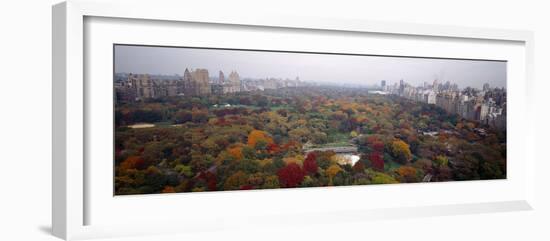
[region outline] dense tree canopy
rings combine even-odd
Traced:
[[[178,96],[134,102],[117,102],[115,108],[115,194],[161,193],[203,191],[355,185],[400,183],[407,182],[495,179],[506,177],[506,133],[447,113],[436,106],[415,102],[397,97],[368,94],[365,88],[307,87],[235,93],[215,96],[211,95],[195,97]],[[346,147],[354,150],[347,153],[341,153]],[[345,155],[356,155],[356,159],[350,159]]]

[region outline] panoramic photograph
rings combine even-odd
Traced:
[[[114,195],[124,195],[266,189],[463,181],[506,179],[506,99],[507,61],[324,53],[293,52],[115,44],[113,49],[114,65],[113,81],[114,97]]]

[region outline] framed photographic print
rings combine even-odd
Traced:
[[[506,61],[357,55],[332,53],[290,52],[114,44],[115,132],[114,137],[115,195],[120,195],[334,186],[506,179]]]
[[[532,209],[534,162],[529,102],[533,37],[530,32],[396,23],[367,22],[341,19],[314,19],[284,16],[241,17],[237,16],[210,16],[198,10],[183,16],[177,12],[184,4],[125,3],[117,1],[103,2],[74,0],[53,7],[54,74],[53,103],[53,228],[55,236],[72,239],[224,229],[243,225],[260,226],[284,220],[284,224],[377,219],[520,210]]]

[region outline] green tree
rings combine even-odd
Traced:
[[[225,191],[226,190],[237,190],[241,188],[241,186],[248,184],[248,176],[245,172],[241,171],[238,171],[226,179],[223,187]]]
[[[263,183],[261,188],[266,189],[279,188],[279,178],[275,175],[268,175],[270,176],[266,176]]]

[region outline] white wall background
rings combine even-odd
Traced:
[[[550,155],[545,151],[548,142],[550,117],[549,99],[550,83],[547,79],[550,62],[550,16],[545,1],[462,0],[448,1],[435,0],[333,1],[288,1],[284,0],[252,1],[189,1],[189,9],[182,9],[182,14],[195,8],[209,8],[213,14],[246,14],[250,11],[259,12],[272,12],[289,15],[316,16],[390,21],[533,30],[535,34],[535,46],[536,116],[538,132],[537,140],[538,162],[536,211],[526,212],[468,215],[356,223],[335,223],[331,225],[303,225],[293,228],[257,230],[228,230],[223,233],[204,233],[171,237],[147,237],[116,239],[121,240],[231,240],[235,239],[244,240],[403,240],[550,240],[550,235],[547,230],[550,222],[550,190],[545,170],[549,170]],[[57,240],[50,234],[51,222],[51,23],[51,5],[59,2],[52,0],[1,1],[0,13],[0,143],[0,240]]]

